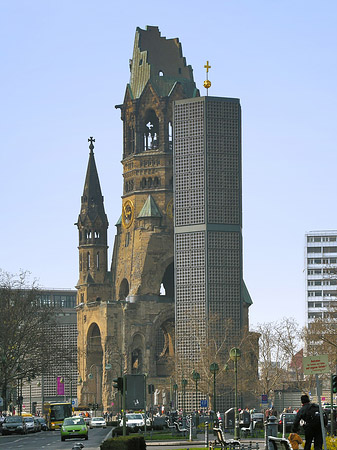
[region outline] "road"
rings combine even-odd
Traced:
[[[40,450],[44,449],[53,450],[70,450],[75,442],[82,442],[84,446],[83,450],[99,450],[100,444],[109,432],[110,428],[102,429],[93,429],[89,430],[89,439],[86,441],[82,439],[71,439],[61,442],[60,431],[51,431],[32,433],[22,436],[17,434],[13,435],[0,436],[0,450]]]

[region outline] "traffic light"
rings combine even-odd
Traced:
[[[113,384],[113,387],[117,389],[122,393],[123,393],[123,377],[120,377],[113,379],[113,382],[116,384]]]
[[[331,383],[332,387],[332,391],[333,393],[337,393],[337,375],[332,375],[332,379]]]

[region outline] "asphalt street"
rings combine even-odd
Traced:
[[[29,450],[40,450],[44,449],[53,450],[71,450],[71,449],[75,442],[82,442],[84,446],[83,450],[99,450],[100,444],[109,433],[109,429],[93,429],[89,430],[89,439],[86,441],[82,439],[74,438],[61,442],[60,431],[48,431],[36,433],[32,433],[27,435],[8,435],[4,436],[0,435],[0,450],[16,450],[20,449]]]

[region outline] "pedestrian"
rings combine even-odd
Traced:
[[[317,404],[311,403],[309,398],[306,394],[301,396],[301,400],[302,406],[299,410],[295,418],[292,429],[292,432],[297,433],[300,425],[300,421],[303,420],[304,422],[305,442],[304,450],[310,450],[311,448],[312,441],[314,441],[314,450],[322,450],[323,439],[322,435],[322,431],[321,427],[320,420],[319,408]]]
[[[288,439],[290,443],[293,450],[297,450],[299,449],[299,445],[302,445],[303,443],[303,441],[301,437],[296,433],[290,433]]]

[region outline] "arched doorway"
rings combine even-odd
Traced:
[[[84,382],[85,386],[85,401],[88,405],[97,403],[102,406],[102,377],[103,357],[103,353],[100,329],[96,323],[92,323],[87,334],[87,359],[86,370]]]

